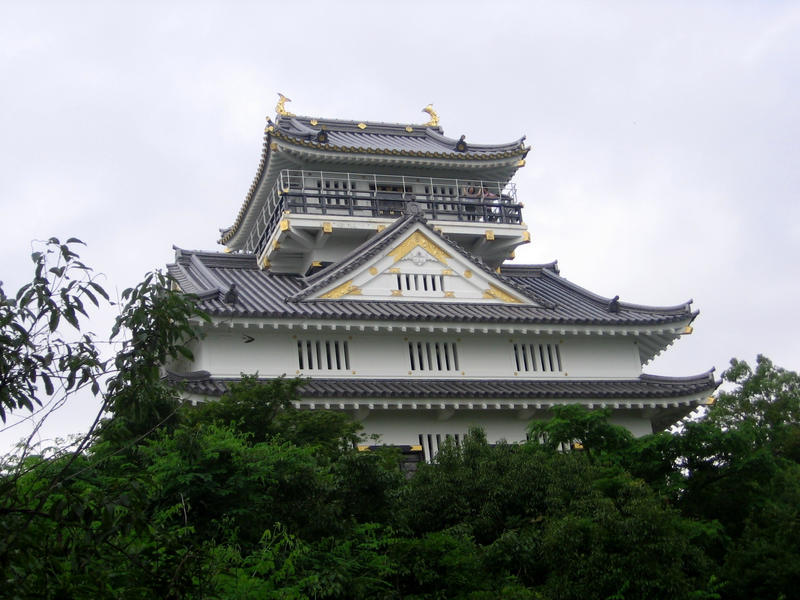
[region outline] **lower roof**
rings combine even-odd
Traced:
[[[506,379],[498,380],[476,379],[408,379],[310,378],[298,388],[301,399],[415,399],[419,400],[460,399],[490,400],[507,399],[522,400],[575,399],[604,401],[611,400],[667,400],[690,397],[697,398],[713,392],[718,385],[711,371],[699,375],[687,377],[667,377],[644,374],[635,379],[552,380],[540,379]],[[168,373],[167,379],[190,394],[205,396],[220,396],[227,392],[231,383],[239,382],[239,378],[214,378],[205,370],[184,374]]]
[[[540,306],[424,301],[415,302],[367,301],[343,298],[338,300],[302,299],[303,294],[314,282],[314,277],[272,273],[258,267],[255,255],[214,253],[176,249],[176,261],[166,267],[184,292],[197,295],[199,308],[211,315],[220,317],[372,320],[388,320],[436,322],[632,326],[663,326],[689,324],[698,314],[691,309],[691,301],[675,306],[646,306],[600,297],[560,276],[555,263],[540,265],[509,265],[501,267],[500,277],[505,283],[538,300]],[[226,291],[236,289],[233,302],[226,301]]]

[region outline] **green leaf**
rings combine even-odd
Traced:
[[[87,285],[91,287],[100,295],[107,300],[109,300],[109,296],[102,286],[93,281],[87,281]]]
[[[75,310],[73,306],[69,306],[63,311],[63,316],[67,321],[69,323],[76,329],[80,329],[79,323],[75,313]]]
[[[40,375],[44,383],[46,394],[52,396],[54,393],[54,387],[52,383],[51,379],[47,373],[41,371]]]
[[[178,353],[179,353],[186,358],[190,360],[194,359],[193,353],[186,347],[181,345],[175,347]]]
[[[57,329],[60,319],[60,314],[57,310],[53,310],[50,314],[49,323],[49,328],[52,333]]]
[[[74,370],[70,370],[67,374],[65,389],[69,390],[72,389],[75,383],[76,375],[76,371]]]
[[[96,307],[99,307],[99,303],[95,295],[87,288],[83,288],[83,292],[90,300]]]

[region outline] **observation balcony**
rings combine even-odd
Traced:
[[[258,255],[260,263],[273,265],[279,271],[304,272],[310,264],[336,260],[405,213],[411,202],[423,212],[429,223],[490,263],[500,264],[514,247],[529,240],[521,214],[523,206],[517,199],[515,183],[506,182],[397,175],[299,170],[283,170],[279,174],[248,237],[244,250]],[[316,233],[330,234],[338,229],[337,243],[330,245],[329,251],[321,251],[325,243]],[[482,242],[508,238],[504,243],[494,244],[489,253],[481,252]],[[290,221],[296,235],[286,232]]]

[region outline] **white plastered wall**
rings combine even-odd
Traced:
[[[459,334],[382,332],[356,332],[346,333],[296,329],[290,331],[252,328],[244,329],[230,328],[224,325],[207,331],[200,348],[194,348],[195,360],[191,370],[207,370],[215,377],[234,377],[244,373],[258,373],[265,377],[302,375],[306,376],[395,378],[414,377],[493,378],[636,378],[641,374],[641,367],[634,337],[569,335],[560,336],[544,335],[515,336],[492,333]],[[347,341],[350,369],[299,369],[297,342],[318,341]],[[408,347],[410,342],[455,344],[458,357],[458,370],[411,370]],[[514,344],[558,345],[562,367],[560,371],[526,370],[515,361]]]

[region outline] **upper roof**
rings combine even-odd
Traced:
[[[473,143],[464,136],[459,139],[447,138],[439,126],[314,118],[294,115],[280,115],[274,123],[269,120],[265,131],[262,152],[257,172],[233,224],[222,230],[219,242],[240,250],[246,233],[257,217],[280,170],[304,168],[315,170],[384,172],[388,171],[411,174],[434,170],[440,176],[458,176],[468,170],[479,179],[508,181],[522,164],[530,148],[524,144],[525,136],[509,143],[494,145]]]
[[[301,146],[331,152],[357,153],[456,159],[460,161],[520,157],[526,154],[529,149],[524,143],[525,137],[503,144],[474,144],[464,139],[455,139],[445,136],[441,127],[422,125],[330,119],[318,119],[300,116],[279,116],[275,124],[267,126],[267,132],[276,138]]]

